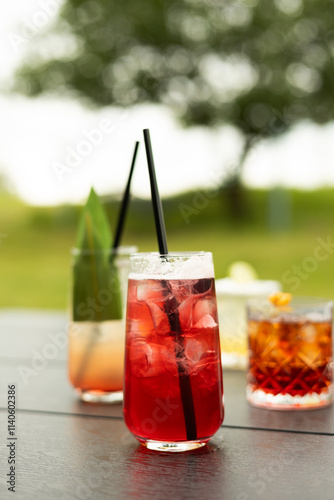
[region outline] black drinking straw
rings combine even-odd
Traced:
[[[115,255],[115,252],[119,246],[123,230],[130,197],[130,189],[132,177],[135,165],[139,143],[138,140],[135,144],[130,170],[126,187],[123,196],[119,213],[118,219],[117,226],[111,252],[110,253],[109,260],[111,263]],[[76,384],[79,384],[86,370],[86,367],[89,361],[90,355],[91,350],[93,349],[98,337],[98,331],[91,336],[90,341],[83,357],[77,373],[76,379]]]
[[[168,251],[165,226],[162,206],[157,184],[154,162],[149,130],[143,130],[144,136],[147,159],[150,179],[152,200],[159,250],[160,255],[167,255]],[[187,440],[197,440],[197,433],[195,413],[191,385],[189,375],[181,362],[177,364],[179,379],[179,384],[186,430]],[[165,310],[167,314],[169,323],[171,330],[175,335],[176,351],[176,357],[181,358],[184,351],[183,339],[181,336],[182,331],[177,308],[178,304],[174,296],[173,299],[167,300]],[[166,287],[170,292],[168,281],[163,281]]]
[[[118,248],[122,234],[127,211],[129,203],[131,182],[135,164],[136,160],[137,153],[139,145],[138,140],[135,144],[130,170],[126,187],[124,192],[122,201],[119,213],[117,226],[113,243],[112,249],[115,250]],[[112,251],[111,257],[113,253]]]

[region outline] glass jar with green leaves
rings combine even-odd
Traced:
[[[130,253],[136,252],[136,247],[124,247],[112,248],[112,238],[107,216],[99,199],[92,188],[80,220],[76,246],[72,251],[72,267],[70,305],[69,344],[68,360],[69,380],[83,401],[93,402],[118,402],[122,400],[124,351],[125,337],[125,310]]]

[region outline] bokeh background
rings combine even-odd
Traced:
[[[333,151],[334,19],[320,0],[234,0],[223,2],[216,0],[150,0],[121,2],[114,0],[20,0],[5,6],[1,17],[0,138],[0,307],[66,308],[70,266],[70,249],[75,243],[78,218],[92,185],[104,201],[113,230],[136,139],[142,141],[132,185],[132,198],[122,243],[137,245],[140,251],[157,249],[142,131],[150,127],[159,185],[163,200],[170,250],[206,250],[213,251],[217,278],[225,277],[232,262],[239,260],[250,262],[261,279],[278,279],[291,294],[334,297],[332,278],[334,274],[334,155]]]

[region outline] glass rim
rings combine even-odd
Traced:
[[[323,297],[309,296],[292,296],[291,300],[288,304],[281,306],[277,306],[271,303],[271,301],[267,298],[260,297],[256,298],[249,298],[246,302],[247,309],[254,307],[267,306],[271,306],[276,309],[288,307],[291,307],[292,309],[304,307],[317,307],[322,306],[329,307],[327,306],[333,307],[333,300],[328,298]],[[284,311],[288,313],[290,311]]]
[[[76,247],[72,247],[70,251],[72,256],[83,255],[100,254],[104,254],[108,255],[113,254],[120,255],[118,256],[130,255],[137,251],[137,247],[133,245],[131,246],[127,246],[123,245],[125,246],[120,246],[115,249],[109,248],[111,249],[81,249]]]
[[[173,252],[169,252],[168,254],[161,254],[158,252],[135,252],[131,253],[130,258],[135,258],[156,257],[164,257],[169,258],[171,257],[176,258],[199,256],[212,256],[212,252],[206,251],[177,251]]]

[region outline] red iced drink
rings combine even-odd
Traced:
[[[187,382],[192,401],[195,424],[195,434],[190,439],[204,445],[219,428],[223,421],[222,380],[217,312],[214,281],[213,277],[196,279],[159,279],[129,279],[125,365],[124,416],[126,425],[139,441],[146,445],[150,441],[169,443],[189,442],[189,434],[186,427],[187,409],[184,394],[182,395],[182,383]]]

